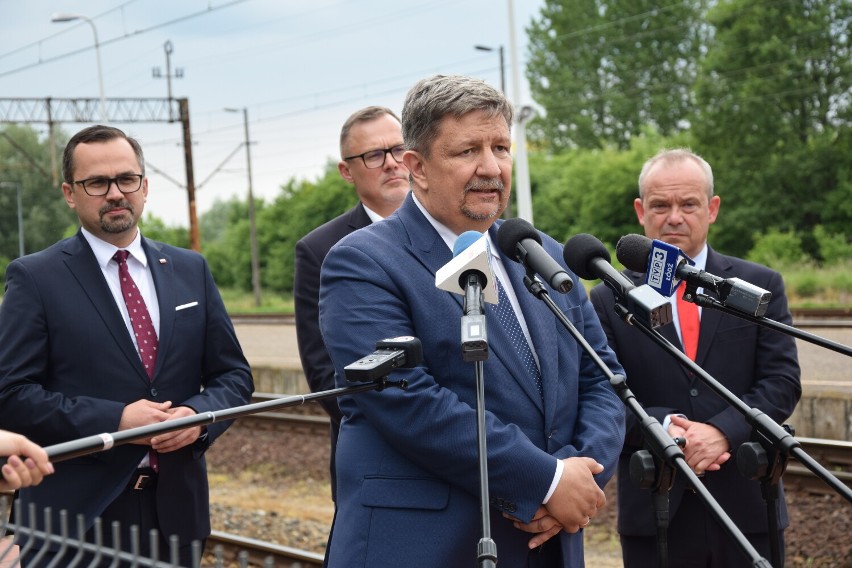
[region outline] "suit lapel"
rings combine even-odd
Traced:
[[[141,379],[147,383],[148,379],[138,353],[134,346],[124,321],[101,271],[94,254],[82,235],[79,231],[76,237],[68,240],[63,252],[66,256],[63,261],[81,288],[90,300],[95,311],[102,321],[120,349]]]
[[[699,365],[703,362],[710,350],[722,317],[722,312],[718,310],[710,308],[702,308],[700,322],[699,340],[696,357],[696,361]],[[708,255],[706,265],[706,271],[709,273],[719,275],[723,277],[733,277],[734,275],[730,273],[732,266],[708,246]]]
[[[174,295],[174,269],[172,258],[162,252],[160,244],[143,237],[142,241],[156,290],[160,316],[157,363],[151,383],[157,379],[158,373],[174,335],[175,309],[176,303]]]

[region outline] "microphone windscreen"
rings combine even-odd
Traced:
[[[621,237],[616,246],[616,256],[619,261],[626,268],[633,271],[643,273],[648,270],[648,263],[653,245],[653,241],[649,238],[645,236],[637,234],[629,234]]]
[[[593,280],[599,278],[594,271],[590,270],[590,262],[597,258],[601,258],[611,263],[611,256],[609,252],[601,241],[592,235],[581,233],[572,237],[566,242],[563,252],[563,257],[568,267],[580,277],[586,280]]]
[[[517,261],[517,252],[516,247],[521,240],[529,238],[540,244],[542,243],[540,236],[531,223],[521,218],[511,218],[502,223],[497,232],[496,238],[498,247],[505,256],[513,260]]]
[[[453,247],[453,256],[455,257],[472,245],[475,242],[483,236],[483,233],[475,231],[466,231],[457,237]]]

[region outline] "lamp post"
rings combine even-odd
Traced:
[[[106,109],[101,60],[99,46],[99,41],[96,27],[93,21],[88,17],[79,14],[61,13],[55,13],[50,20],[55,23],[60,23],[78,20],[85,20],[91,27],[93,32],[97,63],[100,95],[100,109],[101,121],[105,124],[108,122]]]
[[[505,85],[505,74],[504,53],[504,49],[501,44],[497,50],[499,55],[500,73],[500,80],[501,90],[505,95],[506,90]],[[475,45],[474,48],[481,51],[491,52],[495,51],[495,48],[487,46],[481,45]]]
[[[24,242],[23,225],[22,212],[21,189],[21,184],[18,182],[8,182],[4,181],[0,183],[0,188],[12,187],[16,188],[18,232],[19,250],[19,257],[23,257],[25,253],[24,250]]]
[[[256,230],[255,209],[253,194],[252,173],[252,167],[250,149],[249,124],[247,106],[242,109],[244,125],[247,167],[248,185],[248,203],[250,231],[251,275],[255,306],[259,307],[261,304],[261,285],[258,246]],[[228,112],[240,112],[240,109],[234,108],[225,108],[224,110]]]

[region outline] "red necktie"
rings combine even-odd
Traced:
[[[158,338],[144,300],[138,288],[130,275],[126,260],[130,253],[126,250],[118,250],[113,257],[118,264],[118,269],[121,291],[127,308],[140,357],[150,380],[153,376],[157,357]],[[156,471],[158,467],[157,453],[152,449],[149,453],[150,466]]]
[[[681,282],[676,292],[678,315],[684,352],[691,360],[695,361],[697,350],[700,322],[699,317],[698,306],[692,302],[688,302],[683,299],[683,294],[685,290],[685,282]]]

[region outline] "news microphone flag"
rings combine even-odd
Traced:
[[[498,299],[493,272],[491,268],[491,255],[486,234],[482,235],[464,249],[457,253],[455,257],[436,272],[435,283],[437,288],[463,296],[466,288],[459,282],[461,275],[471,270],[476,270],[485,275],[487,282],[483,289],[483,297],[487,303],[498,304]],[[476,232],[469,231],[460,235],[458,239],[474,237],[467,234]]]
[[[645,283],[664,296],[672,296],[682,280],[677,275],[677,266],[683,262],[694,265],[694,261],[684,254],[679,248],[659,240],[652,240],[651,252],[648,259]]]

